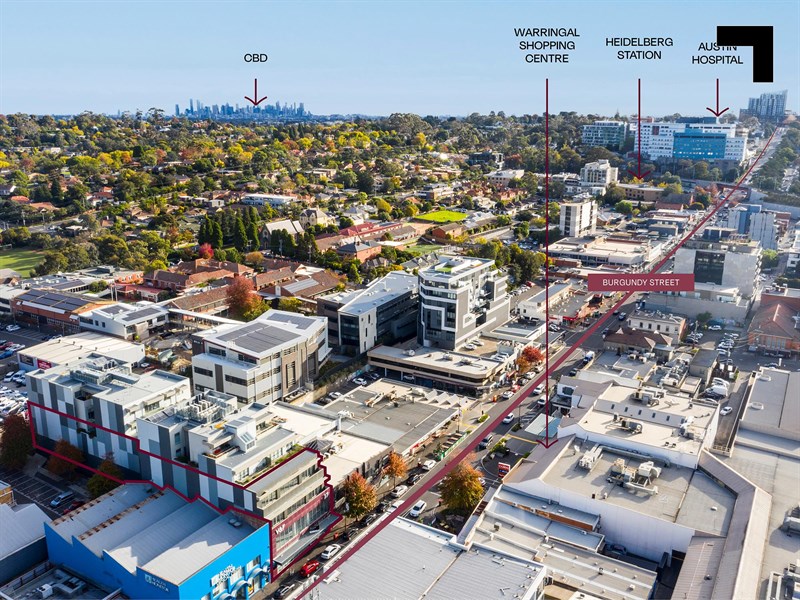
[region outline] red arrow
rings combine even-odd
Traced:
[[[729,107],[723,108],[725,109],[720,110],[719,95],[719,80],[717,77],[716,82],[716,110],[715,110],[707,106],[707,110],[714,114],[717,118],[729,110]]]
[[[635,173],[628,169],[629,173],[639,179],[642,179],[648,175],[651,171],[641,172],[641,79],[637,79],[638,93],[638,103],[637,118],[638,122],[637,129],[638,133],[637,166],[637,172]]]
[[[267,99],[267,95],[262,98],[258,99],[257,79],[254,79],[254,97],[255,99],[245,96],[245,99],[252,103],[254,106],[258,106],[261,102]]]

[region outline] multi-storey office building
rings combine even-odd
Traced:
[[[318,298],[317,305],[318,314],[329,317],[329,342],[358,353],[364,353],[379,343],[387,343],[415,335],[416,330],[418,303],[418,281],[416,276],[402,272],[392,272],[372,283],[365,289],[334,294]]]
[[[740,162],[745,159],[747,136],[736,136],[736,126],[732,124],[720,124],[713,118],[690,118],[675,122],[663,122],[641,123],[641,136],[636,132],[636,143],[642,154],[653,160],[669,158],[676,158],[696,160],[708,160]]]
[[[744,241],[711,242],[704,240],[689,240],[678,249],[675,255],[674,273],[694,273],[696,283],[708,283],[726,287],[737,288],[745,296],[752,297],[755,291],[760,270],[762,249],[758,242]]]
[[[458,256],[442,256],[439,263],[419,271],[419,311],[418,340],[422,345],[454,350],[459,347],[482,330],[499,326],[508,321],[510,302],[506,287],[507,277],[497,270],[493,260]]]
[[[600,186],[604,187],[609,185],[618,181],[618,168],[611,166],[608,160],[604,159],[588,163],[581,169],[580,174],[581,186]]]
[[[249,323],[224,325],[194,334],[192,365],[195,392],[211,389],[236,396],[240,403],[268,403],[285,398],[305,388],[316,374],[329,353],[328,343],[327,320],[323,317],[308,317],[285,311],[270,310]]]

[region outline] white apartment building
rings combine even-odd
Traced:
[[[501,187],[506,188],[508,187],[510,182],[515,179],[521,179],[524,174],[524,170],[518,169],[506,169],[504,170],[497,170],[492,172],[487,175],[487,179],[490,184]]]
[[[427,347],[436,347],[454,350],[483,330],[501,325],[509,320],[510,299],[507,293],[507,277],[497,270],[493,260],[458,256],[442,256],[439,263],[419,271],[419,313],[418,342]]]
[[[585,193],[576,196],[570,200],[566,200],[560,203],[559,226],[563,234],[567,237],[581,237],[594,232],[596,227],[597,217],[597,206],[591,194]]]
[[[168,324],[169,311],[165,307],[148,302],[141,301],[135,304],[117,304],[102,306],[80,314],[79,321],[81,329],[95,331],[127,340],[142,339],[148,337],[153,330]]]
[[[192,366],[195,392],[199,393],[211,389],[236,396],[240,403],[254,403],[267,404],[287,397],[305,388],[329,354],[327,320],[323,317],[308,317],[287,311],[270,310],[249,323],[225,324],[193,335],[193,349]]]
[[[588,163],[581,169],[580,175],[581,185],[586,187],[595,186],[600,186],[605,187],[618,181],[618,168],[611,166],[608,160],[604,159]]]
[[[597,121],[592,124],[582,126],[582,143],[587,146],[601,146],[620,150],[624,145],[628,130],[628,124],[621,121]]]
[[[778,235],[779,231],[775,213],[765,211],[754,213],[750,216],[750,221],[749,234],[752,240],[760,242],[761,246],[765,249],[774,250],[778,250]]]
[[[130,367],[96,353],[78,364],[57,366],[46,370],[37,370],[28,374],[29,401],[37,439],[43,445],[51,447],[59,440],[64,439],[80,449],[85,455],[100,459],[111,453],[116,464],[138,473],[140,468],[137,448],[133,440],[125,438],[118,434],[134,437],[138,436],[137,419],[146,417],[192,397],[189,379],[176,374],[158,370],[140,375],[133,374]],[[64,415],[83,420],[78,421]]]

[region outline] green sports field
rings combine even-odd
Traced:
[[[416,218],[425,221],[443,224],[444,223],[459,222],[464,220],[468,217],[465,213],[447,210],[440,210],[416,216]]]
[[[18,272],[24,277],[28,277],[31,270],[37,266],[42,260],[42,255],[40,251],[24,249],[0,249],[0,269],[12,269]]]

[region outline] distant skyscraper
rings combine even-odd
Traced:
[[[189,106],[189,114],[194,114],[194,108],[193,99],[190,99]]]
[[[740,110],[740,117],[749,116],[753,116],[760,119],[776,121],[782,121],[785,116],[786,104],[788,93],[788,89],[780,92],[762,94],[757,98],[750,98],[748,104],[748,108]]]
[[[175,117],[180,116],[180,109],[178,104],[176,102],[175,107]]]

